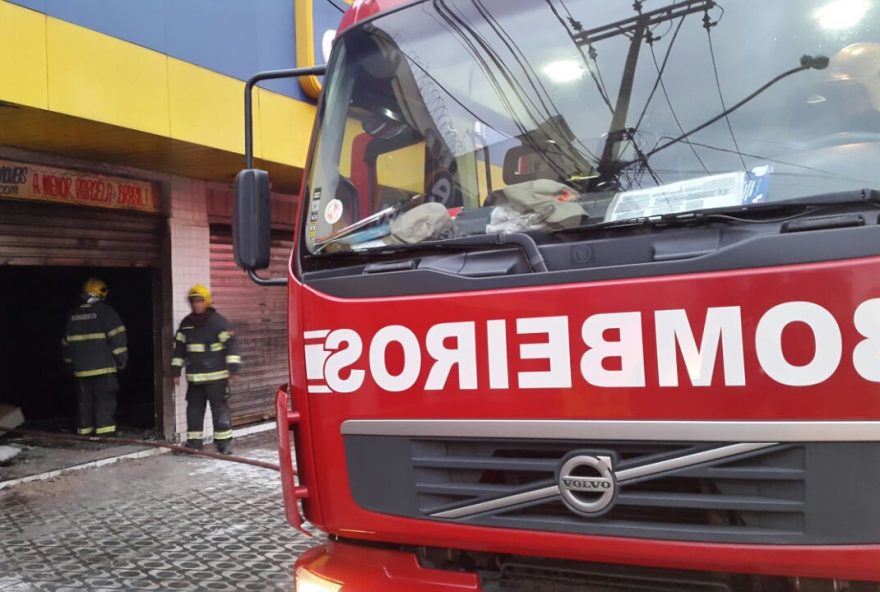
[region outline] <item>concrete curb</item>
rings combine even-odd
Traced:
[[[114,464],[121,461],[145,458],[168,453],[172,451],[165,449],[148,449],[107,458],[37,474],[0,482],[0,490],[6,489],[23,483],[47,480],[55,478],[72,472]]]
[[[156,448],[129,453],[72,466],[0,482],[0,490],[7,489],[14,486],[25,483],[52,479],[72,472],[114,464],[121,461],[145,458],[172,452],[168,449]],[[269,431],[275,429],[275,422],[271,421],[233,430],[233,437],[237,438]]]
[[[274,420],[258,424],[236,429],[233,430],[233,437],[236,438],[247,436],[259,433],[275,430],[276,424]]]

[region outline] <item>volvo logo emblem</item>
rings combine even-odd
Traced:
[[[568,508],[579,514],[590,517],[595,517],[608,510],[615,497],[617,488],[613,470],[611,456],[594,456],[582,454],[578,454],[565,460],[559,471],[558,478],[558,486],[563,501]]]

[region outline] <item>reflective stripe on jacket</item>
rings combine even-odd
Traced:
[[[172,375],[176,377],[180,376],[182,369],[186,368],[187,381],[191,383],[204,383],[228,379],[229,375],[238,373],[241,365],[241,358],[237,351],[234,334],[225,318],[210,307],[206,312],[200,315],[190,314],[182,322],[175,336],[175,344],[172,362]]]
[[[64,362],[72,367],[75,377],[85,378],[114,373],[127,364],[128,356],[126,329],[116,311],[110,305],[95,299],[89,301],[72,310],[68,316],[65,334],[62,343]]]

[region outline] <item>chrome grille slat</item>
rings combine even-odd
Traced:
[[[802,480],[805,475],[804,471],[800,469],[770,468],[759,467],[745,468],[726,468],[706,467],[704,468],[697,468],[683,471],[677,475],[681,477],[716,479],[774,480]]]
[[[875,501],[880,488],[880,442],[776,439],[786,430],[773,429],[773,443],[762,443],[753,435],[740,440],[706,439],[686,438],[680,429],[675,440],[615,440],[607,429],[581,439],[559,436],[540,439],[526,430],[521,438],[511,426],[502,438],[467,434],[344,435],[350,493],[359,507],[378,514],[455,525],[566,534],[716,543],[815,545],[880,544],[880,508]],[[626,505],[627,495],[642,495],[637,505]],[[612,497],[594,490],[609,489],[601,483],[612,483]],[[590,499],[598,500],[599,512],[589,512]],[[588,511],[571,500],[586,499]],[[417,484],[432,488],[418,491]]]
[[[472,496],[476,497],[504,495],[510,491],[510,488],[503,486],[480,484],[470,484],[430,483],[419,483],[415,485],[417,491],[421,493],[440,494],[459,496]]]
[[[679,494],[669,495],[650,493],[622,493],[617,497],[616,504],[622,506],[661,506],[669,508],[685,508],[727,510],[754,511],[799,512],[803,510],[804,504],[799,501],[717,495]]]
[[[792,537],[801,534],[800,530],[791,529],[757,528],[742,527],[734,528],[723,526],[701,525],[687,525],[683,527],[671,523],[640,521],[616,521],[612,524],[606,523],[597,523],[596,534],[600,535],[613,533],[619,536],[638,536],[646,531],[652,531],[657,533],[676,528],[691,535],[715,536],[722,535],[728,538],[746,541],[754,537]],[[537,516],[526,515],[508,518],[502,517],[494,517],[486,523],[491,525],[515,528],[525,528],[531,530],[538,530],[547,529],[548,525],[570,527],[561,529],[575,532],[580,523],[576,517],[571,518],[558,516],[550,518],[544,518]]]
[[[415,457],[412,464],[417,467],[463,469],[486,470],[538,471],[553,473],[556,469],[558,462],[551,460],[482,458],[455,457],[437,458]]]
[[[419,438],[411,440],[411,457],[415,480],[413,484],[422,515],[444,519],[534,529],[553,529],[625,532],[675,533],[675,538],[710,537],[721,534],[745,541],[757,535],[764,537],[796,537],[804,532],[804,455],[799,445],[699,443],[623,442],[549,442]],[[596,518],[585,518],[564,507],[558,497],[530,499],[521,492],[556,484],[557,471],[564,456],[582,450],[615,456],[615,472],[640,477],[618,482],[619,493],[609,514]],[[687,458],[708,461],[688,466],[677,461]],[[664,472],[639,469],[648,465],[672,469]],[[507,499],[515,503],[492,503]],[[473,511],[456,511],[472,507]]]

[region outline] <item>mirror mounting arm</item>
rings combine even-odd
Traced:
[[[257,269],[268,268],[271,258],[271,197],[268,171],[254,169],[253,132],[253,89],[260,81],[315,75],[323,75],[326,71],[326,66],[268,71],[258,73],[246,81],[244,98],[245,116],[245,169],[239,172],[235,180],[235,196],[233,208],[233,229],[234,257],[237,265],[246,271],[253,282],[262,286],[278,286],[287,284],[287,277],[271,278],[263,278],[256,273]]]
[[[326,65],[312,67],[267,71],[261,72],[256,74],[246,81],[245,88],[244,102],[245,110],[245,152],[246,168],[250,169],[253,168],[253,132],[252,109],[252,89],[260,81],[287,78],[298,78],[302,76],[323,76],[326,72]]]
[[[261,277],[253,270],[248,270],[249,279],[260,286],[283,286],[287,285],[288,281],[286,277],[266,278]]]

